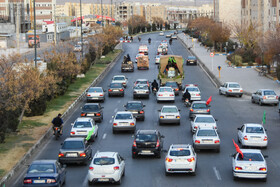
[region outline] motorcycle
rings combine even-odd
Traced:
[[[185,98],[184,103],[186,107],[190,107],[191,106],[191,102],[187,99],[186,100]]]
[[[139,42],[142,40],[140,39],[142,38],[138,37]]]
[[[55,138],[57,141],[60,136],[62,134],[60,133],[61,129],[58,127],[54,127],[54,132]]]
[[[172,40],[169,40],[169,44],[172,45]]]
[[[152,91],[155,96],[157,91],[156,87],[155,86],[153,89],[152,87]]]
[[[148,43],[151,44],[151,40],[148,40]]]

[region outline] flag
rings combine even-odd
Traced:
[[[93,127],[93,129],[89,131],[88,136],[87,134],[86,140],[89,141],[90,140],[93,133],[94,133],[95,127]]]
[[[209,105],[212,100],[212,96],[210,96],[207,101],[206,104],[207,105]]]
[[[233,139],[232,138],[233,142],[233,143],[235,147],[237,152],[241,154],[242,158],[244,157],[244,156],[238,145],[237,145]]]
[[[265,125],[266,121],[266,111],[264,110],[262,122],[263,125]]]

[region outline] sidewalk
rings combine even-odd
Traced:
[[[204,46],[200,46],[198,41],[193,41],[186,35],[181,33],[177,36],[186,46],[190,47],[194,46],[190,51],[198,57],[200,61],[204,64],[208,71],[214,75],[216,80],[221,83],[228,82],[238,82],[246,93],[250,94],[260,89],[273,89],[279,96],[280,92],[280,86],[277,82],[270,79],[266,77],[259,76],[257,71],[253,68],[233,68],[228,66],[226,62],[226,55],[210,57],[210,52],[207,52],[207,50]],[[218,66],[222,67],[221,68],[221,79],[219,76]],[[213,71],[212,68],[212,59],[213,57]],[[221,85],[216,85],[219,86]]]

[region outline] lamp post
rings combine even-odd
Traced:
[[[82,25],[83,21],[82,16],[82,5],[81,0],[80,1],[80,12],[81,26],[80,25],[81,29],[81,56],[83,60],[83,36]]]
[[[33,4],[34,16],[34,44],[35,48],[34,46],[35,53],[35,57],[34,60],[35,64],[35,68],[37,68],[37,45],[36,41],[37,43],[36,38],[36,13],[35,0],[33,0]]]
[[[101,12],[102,20],[101,25],[103,28],[103,0],[101,0]]]

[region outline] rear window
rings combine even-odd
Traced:
[[[83,110],[86,111],[95,111],[99,110],[99,106],[97,105],[84,105]]]
[[[264,131],[262,127],[247,127],[246,129],[246,133],[262,133],[260,134],[264,133]]]
[[[141,109],[142,107],[141,103],[128,103],[126,106],[127,109]]]
[[[197,136],[217,136],[216,132],[214,130],[208,129],[210,130],[200,130],[197,132]]]
[[[238,155],[237,160],[240,161],[264,161],[264,160],[261,154],[259,153],[243,153],[244,157],[242,159],[242,157],[238,152]]]
[[[130,114],[117,114],[115,118],[116,119],[132,119],[132,115]]]
[[[115,163],[115,159],[113,158],[109,158],[105,157],[107,158],[95,158],[93,162],[95,165],[111,165]]]
[[[195,103],[197,104],[193,104],[192,108],[195,109],[204,109],[208,108],[206,104],[204,103]]]
[[[172,88],[161,88],[160,87],[159,92],[172,92],[173,91]]]
[[[97,93],[95,92],[99,93],[104,91],[100,88],[91,88],[93,87],[89,88],[88,92],[92,92]]]
[[[264,95],[276,95],[274,91],[264,91]]]
[[[195,119],[195,123],[215,123],[215,120],[211,117],[198,117]]]
[[[148,81],[136,81],[136,84],[148,84]]]
[[[91,128],[92,127],[91,122],[75,122],[74,126],[72,127],[77,128]]]
[[[171,151],[170,152],[170,156],[190,156],[191,152],[190,154],[190,150],[173,150]]]
[[[148,89],[148,85],[142,85],[144,84],[140,85],[139,84],[135,86],[135,89],[140,89],[147,90]]]
[[[125,78],[123,77],[114,77],[113,80],[125,80]]]
[[[79,141],[65,141],[63,144],[62,149],[84,149],[84,145],[83,142]]]
[[[186,89],[190,92],[199,92],[199,89],[194,87],[192,88],[188,88]]]
[[[164,107],[162,110],[163,113],[174,113],[178,112],[177,108],[173,107]]]
[[[122,84],[120,83],[112,83],[110,86],[110,88],[121,88],[122,86]]]
[[[177,87],[177,83],[175,82],[166,82],[166,86],[175,87]]]
[[[54,165],[52,164],[32,164],[28,170],[28,173],[54,173],[55,169],[54,170]]]
[[[137,134],[136,137],[136,141],[145,142],[156,142],[157,141],[157,137],[156,134]]]
[[[188,59],[193,60],[195,60],[197,58],[193,56],[189,56]]]
[[[229,87],[232,88],[240,88],[240,85],[238,84],[229,84]]]

